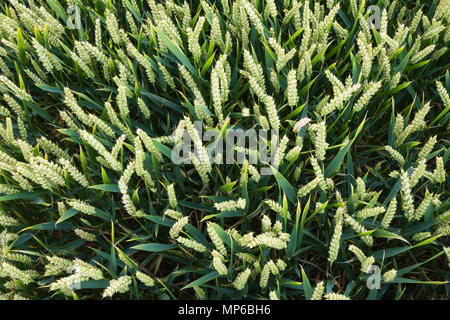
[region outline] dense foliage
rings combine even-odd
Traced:
[[[102,298],[149,299],[447,299],[449,291],[450,227],[448,180],[445,167],[449,159],[450,77],[448,70],[450,30],[450,0],[423,1],[198,0],[11,0],[0,2],[0,238],[1,242],[0,293],[3,299],[98,299]],[[212,154],[219,139],[203,141],[194,126],[194,121],[223,138],[233,129],[278,129],[281,143],[268,147],[273,163],[209,163]],[[184,129],[200,152],[190,154],[190,163],[175,163],[171,151],[182,144]],[[236,146],[235,151],[249,154],[251,150]]]

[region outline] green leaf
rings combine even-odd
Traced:
[[[46,0],[50,8],[52,8],[63,21],[66,22],[67,18],[66,14],[65,13],[62,9],[55,1],[51,0]]]
[[[41,193],[24,192],[20,193],[12,194],[8,195],[0,196],[0,202],[5,201],[9,201],[23,199],[41,199],[38,195],[43,193]]]
[[[142,244],[131,247],[133,249],[142,251],[155,252],[161,252],[172,249],[176,248],[177,246],[173,244],[150,243],[149,243],[145,243],[147,244]]]
[[[23,37],[22,32],[20,28],[18,28],[17,31],[17,39],[18,55],[20,63],[22,66],[22,67],[26,68],[27,63],[26,59],[26,55],[25,51],[26,49]]]
[[[192,282],[181,289],[182,290],[202,285],[202,284],[219,277],[221,276],[216,272],[218,271],[212,271],[204,276]]]
[[[287,197],[290,202],[294,204],[297,202],[297,193],[290,183],[274,168],[270,166],[279,186],[283,190]]]
[[[406,82],[402,84],[401,84],[385,93],[385,95],[390,95],[398,92],[402,90],[411,84],[413,82]]]
[[[78,211],[72,208],[70,208],[57,220],[56,224],[58,224],[74,216],[78,213]]]
[[[102,166],[101,170],[102,180],[104,184],[104,185],[108,185],[112,183],[111,182],[106,172]]]
[[[394,233],[381,229],[376,229],[372,234],[372,236],[380,238],[397,239],[407,243],[410,244],[407,240],[400,236]]]
[[[193,76],[197,75],[197,72],[189,60],[184,54],[182,50],[175,44],[160,30],[156,27],[154,27],[155,30],[161,38],[161,39],[167,47],[179,60],[192,74]]]
[[[203,66],[201,70],[200,74],[202,77],[204,76],[206,72],[209,68],[214,60],[215,54],[214,52],[208,59]]]
[[[361,132],[366,120],[366,118],[365,117],[358,127],[352,140],[349,141],[338,153],[328,165],[325,170],[325,176],[326,178],[331,177],[332,174],[339,168],[351,146],[356,140],[360,132]]]
[[[440,237],[442,236],[440,234],[435,236],[420,242],[420,243],[414,245],[413,248],[415,248],[423,246],[429,244],[433,242]]]
[[[303,266],[301,269],[303,286],[305,294],[305,296],[307,300],[311,300],[313,293],[313,289],[305,272]]]
[[[38,224],[28,227],[22,229],[21,232],[28,230],[44,230],[48,231],[61,230],[71,230],[73,227],[68,221],[56,224],[55,222],[47,222]]]
[[[97,185],[89,186],[90,189],[100,190],[110,192],[120,193],[120,190],[117,184],[101,184]]]

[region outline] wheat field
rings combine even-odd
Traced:
[[[8,300],[31,299],[189,299],[311,300],[448,299],[450,290],[450,227],[448,163],[449,159],[450,79],[449,71],[450,1],[264,0],[94,0],[0,0],[0,298]]]

